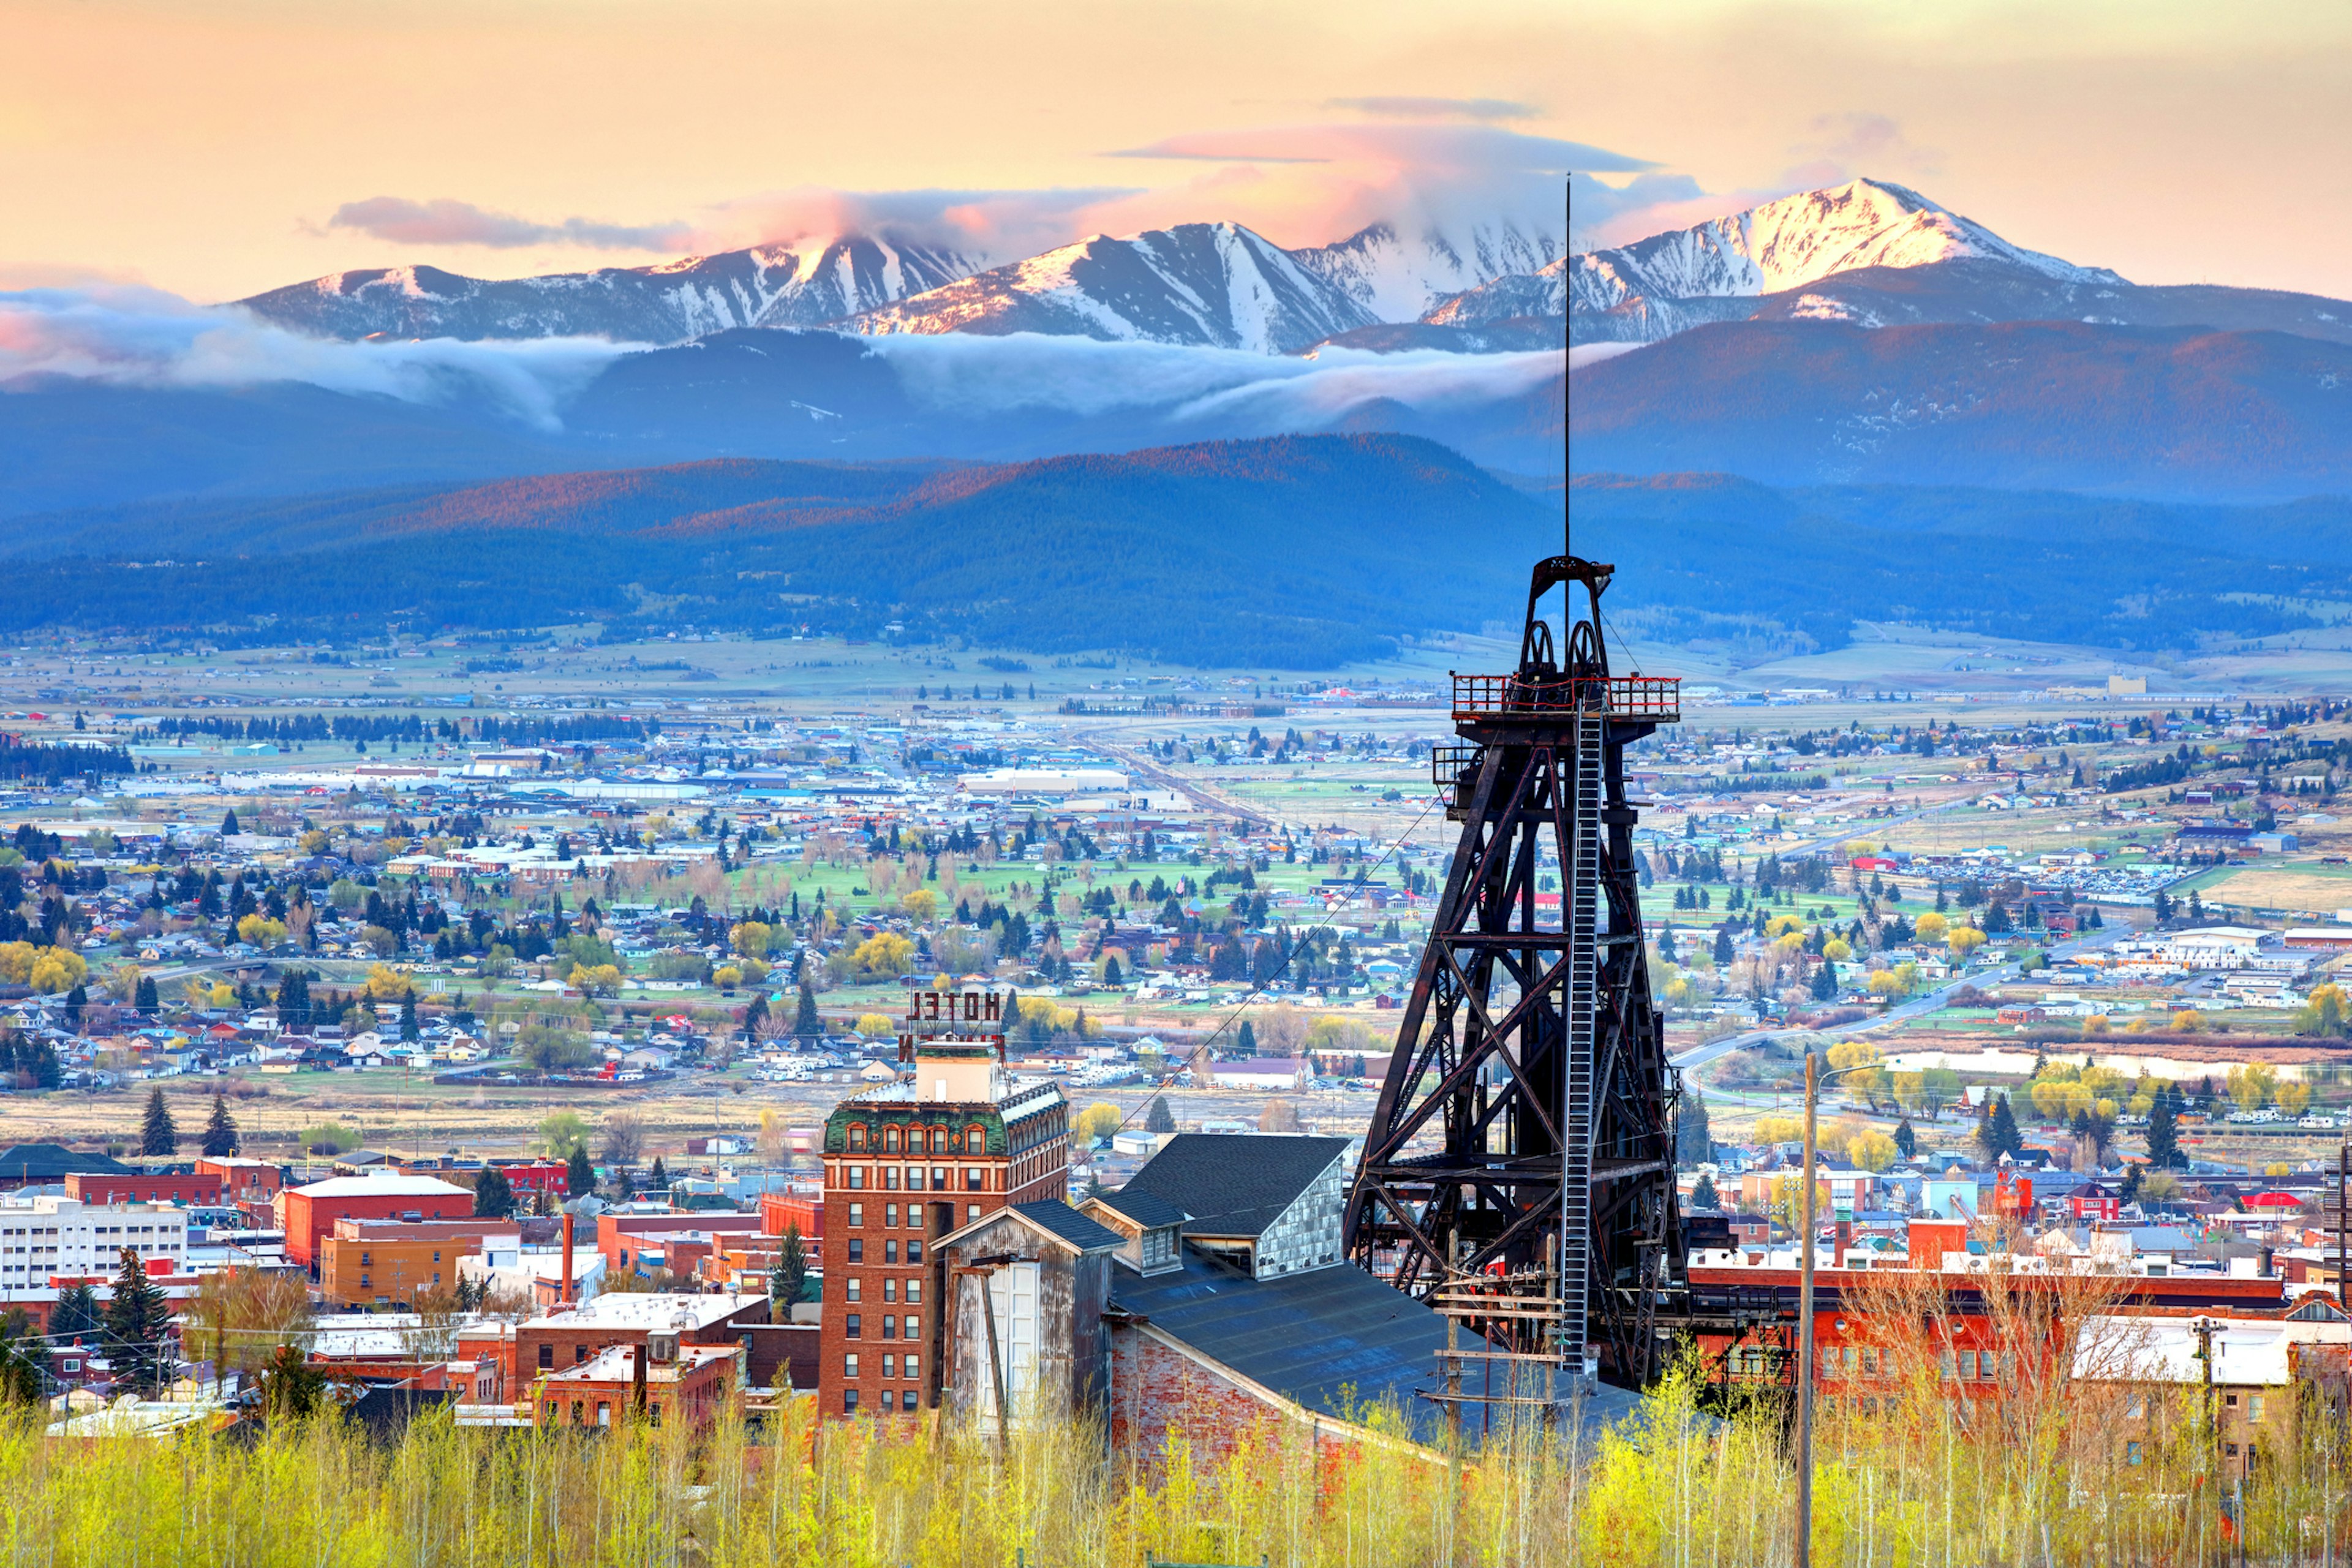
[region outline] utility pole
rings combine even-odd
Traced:
[[[1448,1311],[1446,1321],[1447,1351],[1446,1373],[1448,1436],[1449,1524],[1447,1542],[1448,1566],[1458,1563],[1458,1539],[1461,1513],[1463,1469],[1462,1456],[1462,1368],[1459,1352],[1460,1318],[1457,1312]],[[1463,1240],[1458,1233],[1451,1239],[1449,1276],[1458,1276]]]
[[[2338,1213],[2336,1262],[2339,1307],[2352,1308],[2352,1293],[2348,1293],[2346,1279],[2347,1247],[2346,1231],[2347,1183],[2347,1163],[2352,1163],[2352,1138],[2340,1142],[2338,1168]]]
[[[1805,1058],[1805,1104],[1800,1233],[1798,1238],[1800,1270],[1798,1400],[1798,1517],[1794,1568],[1811,1568],[1811,1528],[1812,1521],[1812,1478],[1811,1422],[1815,1350],[1813,1321],[1816,1134],[1819,1058],[1809,1049]]]

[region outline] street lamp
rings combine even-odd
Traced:
[[[1818,1089],[1828,1079],[1876,1068],[1876,1063],[1856,1064],[1822,1073],[1819,1057],[1809,1050],[1805,1058],[1805,1083],[1801,1220],[1800,1241],[1801,1273],[1798,1435],[1798,1522],[1794,1568],[1811,1568],[1810,1538],[1812,1511],[1812,1452],[1811,1435],[1814,1371],[1815,1176]]]

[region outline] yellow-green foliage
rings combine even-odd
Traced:
[[[1142,1568],[1152,1560],[1314,1568],[1747,1568],[1792,1560],[1794,1474],[1782,1425],[1769,1410],[1722,1421],[1697,1412],[1696,1378],[1682,1373],[1604,1436],[1519,1425],[1465,1456],[1457,1497],[1444,1458],[1397,1442],[1394,1412],[1357,1413],[1373,1436],[1357,1447],[1319,1450],[1300,1426],[1271,1419],[1221,1455],[1173,1439],[1164,1463],[1140,1467],[1108,1451],[1098,1426],[1062,1421],[1015,1432],[1005,1454],[982,1431],[919,1423],[818,1422],[805,1399],[761,1434],[731,1420],[704,1434],[628,1426],[601,1435],[457,1428],[436,1414],[385,1445],[334,1422],[284,1425],[252,1443],[206,1433],[173,1440],[45,1438],[38,1417],[0,1415],[0,1560],[77,1568],[484,1568],[790,1564],[817,1568],[997,1568],[1021,1558],[1042,1568]],[[2139,1400],[2118,1386],[2010,1387],[1956,1402],[1924,1359],[1861,1404],[1824,1401],[1817,1431],[1815,1563],[1908,1568],[2027,1563],[2056,1568],[2223,1562],[2210,1431],[2192,1394]],[[2316,1563],[2342,1547],[2347,1511],[2341,1431],[2315,1406],[2285,1412],[2245,1499],[2252,1561]]]

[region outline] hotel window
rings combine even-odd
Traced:
[[[862,1338],[862,1325],[861,1315],[856,1313],[845,1314],[844,1324],[844,1333],[846,1338]]]
[[[910,1341],[919,1340],[919,1316],[916,1314],[906,1314],[903,1319],[903,1337]]]
[[[863,1227],[863,1204],[853,1203],[848,1205],[848,1225],[852,1227]]]
[[[895,1127],[884,1131],[882,1147],[887,1152],[897,1152],[900,1145],[899,1131]]]
[[[880,1318],[881,1331],[881,1337],[886,1340],[895,1339],[897,1335],[897,1321],[894,1315],[885,1314]]]
[[[882,1359],[882,1375],[886,1378],[895,1378],[897,1374],[896,1356],[891,1354],[885,1354]]]
[[[898,1299],[898,1281],[894,1279],[886,1279],[883,1283],[884,1294],[883,1298],[886,1302],[894,1301]]]
[[[923,1168],[919,1166],[910,1166],[906,1169],[907,1184],[908,1190],[919,1192],[924,1190],[925,1184]]]
[[[2248,1417],[2251,1421],[2259,1422],[2264,1418],[2264,1396],[2259,1394],[2249,1395],[2248,1404]]]
[[[863,1263],[863,1238],[852,1237],[847,1240],[848,1254],[847,1261],[852,1264]]]
[[[856,1353],[847,1353],[844,1359],[844,1376],[848,1379],[855,1379],[859,1376],[858,1359]]]
[[[904,1357],[904,1376],[910,1381],[919,1377],[919,1357],[916,1354],[910,1353]],[[913,1408],[914,1394],[910,1390],[907,1395],[908,1408]]]
[[[845,1300],[853,1303],[860,1300],[860,1281],[853,1277],[845,1282]]]
[[[853,1190],[862,1190],[865,1185],[866,1168],[861,1166],[852,1166],[847,1169],[847,1186]]]
[[[848,1131],[848,1148],[853,1152],[864,1152],[866,1145],[866,1129],[861,1125],[851,1125]]]
[[[542,1370],[551,1370],[554,1364],[554,1348],[551,1343],[542,1342],[538,1346],[538,1365]]]
[[[966,1136],[967,1152],[977,1156],[984,1152],[984,1131],[977,1126],[968,1130]]]
[[[893,1165],[882,1167],[883,1185],[886,1190],[898,1190],[899,1184],[899,1167]]]
[[[905,1300],[911,1304],[920,1301],[921,1281],[910,1279],[905,1282]],[[909,1262],[919,1261],[919,1258],[910,1258]]]
[[[858,1391],[854,1388],[844,1390],[843,1402],[844,1415],[854,1415],[858,1407]]]
[[[899,1215],[898,1205],[894,1203],[886,1205],[885,1227],[898,1228]]]

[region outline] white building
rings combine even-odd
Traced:
[[[89,1205],[66,1197],[38,1196],[0,1204],[0,1297],[47,1287],[53,1279],[100,1279],[119,1272],[121,1250],[131,1247],[147,1262],[163,1261],[176,1273],[184,1266],[187,1251],[187,1214],[176,1205],[151,1203]]]

